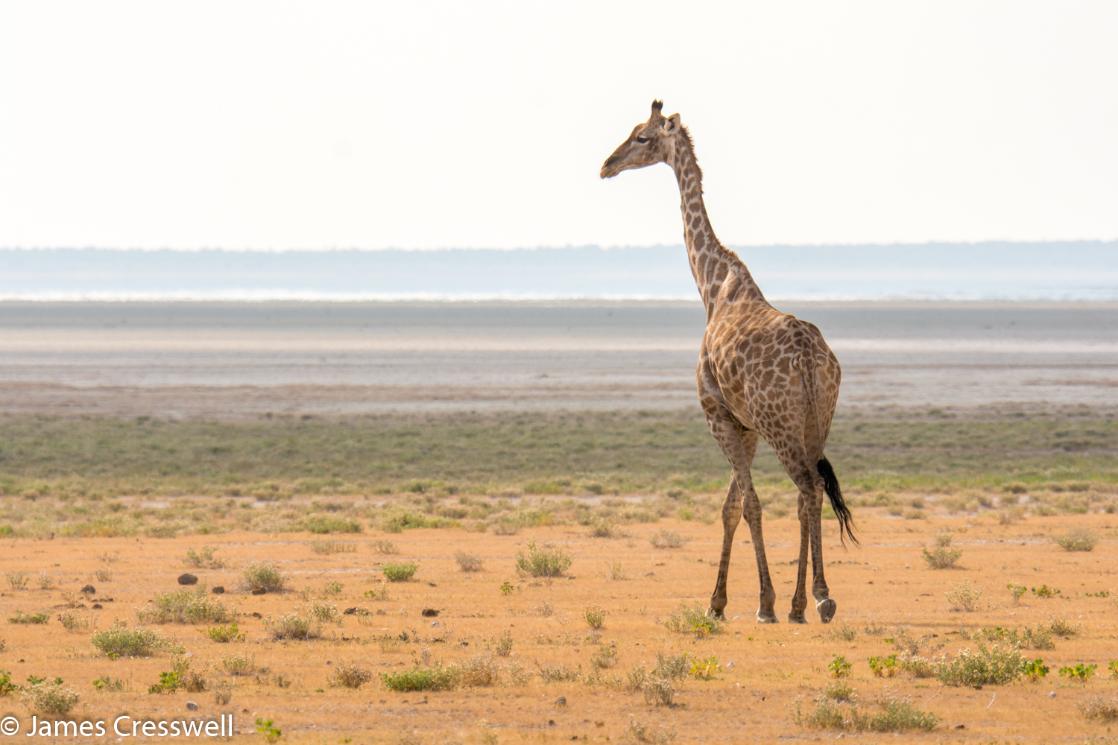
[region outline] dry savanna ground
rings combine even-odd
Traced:
[[[1118,582],[1118,517],[1108,513],[1041,514],[1028,508],[947,512],[913,494],[916,511],[863,506],[856,513],[863,547],[842,549],[833,520],[825,521],[828,579],[839,607],[835,623],[823,626],[809,609],[809,625],[756,625],[756,574],[747,530],[737,534],[727,622],[713,625],[702,618],[715,573],[722,532],[719,523],[667,515],[653,521],[589,520],[472,530],[462,527],[362,526],[360,532],[333,533],[240,531],[160,537],[144,534],[4,538],[0,559],[2,714],[105,718],[121,712],[156,718],[234,713],[240,742],[387,743],[818,741],[856,733],[864,741],[917,742],[1082,742],[1109,739],[1118,725]],[[786,615],[795,577],[796,522],[786,514],[766,521],[766,532],[781,618]],[[199,578],[195,587],[177,584],[184,571]]]

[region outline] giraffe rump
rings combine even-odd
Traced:
[[[824,483],[824,488],[840,526],[840,539],[845,546],[845,537],[849,537],[856,546],[860,544],[853,532],[853,520],[851,512],[844,500],[837,477],[832,466],[826,457],[822,457],[817,464],[817,470]]]

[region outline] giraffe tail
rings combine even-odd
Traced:
[[[861,545],[853,532],[853,519],[850,509],[845,503],[837,477],[829,460],[824,456],[816,463],[817,470],[824,483],[824,488],[840,526],[840,539],[845,546],[845,538],[849,537],[855,545]]]
[[[843,497],[837,477],[831,464],[823,453],[824,435],[824,427],[820,419],[814,364],[810,353],[806,351],[800,355],[799,366],[809,409],[805,429],[805,445],[810,457],[817,457],[816,469],[823,482],[825,490],[840,527],[840,539],[844,546],[847,536],[856,545],[860,545],[853,531],[853,521],[852,514]]]

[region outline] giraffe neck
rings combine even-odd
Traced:
[[[719,293],[728,278],[736,279],[740,286],[736,297],[765,301],[763,295],[744,264],[733,252],[721,245],[712,228],[704,204],[702,186],[702,175],[688,136],[681,132],[675,155],[671,164],[676,176],[680,191],[685,243],[692,272],[708,317],[712,315]]]

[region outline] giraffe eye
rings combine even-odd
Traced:
[[[636,138],[636,142],[640,144],[646,144],[649,142],[649,138],[642,136],[637,136]]]

